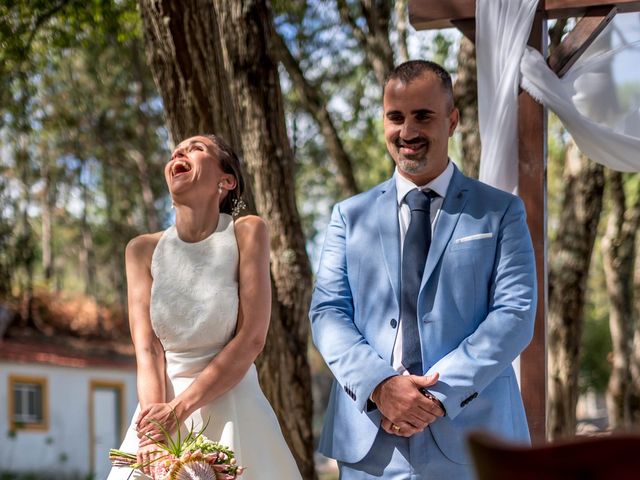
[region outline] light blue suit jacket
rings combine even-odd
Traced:
[[[530,342],[533,332],[536,301],[536,280],[533,250],[522,201],[517,197],[466,177],[456,167],[436,224],[418,299],[419,328],[425,374],[440,372],[439,382],[429,389],[445,406],[446,416],[438,419],[429,427],[438,446],[449,459],[458,463],[468,463],[465,444],[465,432],[475,429],[485,429],[509,439],[529,442],[528,428],[520,393],[511,363]],[[369,451],[378,432],[381,418],[379,411],[367,405],[370,394],[382,380],[397,373],[390,365],[400,310],[400,253],[396,187],[393,178],[370,190],[337,204],[334,208],[326,236],[310,311],[313,339],[335,377],[319,448],[324,455],[349,463],[358,462]]]

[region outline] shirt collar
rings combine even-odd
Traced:
[[[429,182],[425,185],[420,186],[416,185],[408,179],[398,173],[397,166],[394,175],[396,184],[397,196],[397,201],[398,205],[401,205],[407,193],[413,189],[416,188],[420,190],[431,190],[438,194],[440,197],[444,198],[448,189],[451,180],[454,172],[454,168],[453,163],[449,160],[446,168],[440,175]]]

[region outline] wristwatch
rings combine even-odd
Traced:
[[[420,388],[420,392],[425,396],[434,402],[439,405],[439,407],[443,410],[445,417],[446,415],[446,410],[444,406],[441,401],[425,388],[423,387],[424,388]]]

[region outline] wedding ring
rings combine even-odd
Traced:
[[[400,431],[400,427],[398,425],[394,424],[393,423],[391,427],[394,431],[398,432]]]

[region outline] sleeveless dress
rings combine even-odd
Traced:
[[[152,327],[164,347],[167,391],[167,402],[184,391],[197,376],[234,336],[238,313],[238,261],[239,257],[232,216],[221,213],[216,232],[200,242],[190,243],[180,240],[174,225],[164,232],[155,248],[151,265],[152,283],[150,312]],[[241,480],[297,479],[301,478],[294,459],[285,442],[275,414],[260,388],[255,367],[253,363],[242,380],[233,388],[210,403],[195,411],[184,424],[190,428],[192,419],[197,432],[208,421],[208,425],[204,435],[229,447],[235,452],[238,464],[246,467]],[[120,449],[132,453],[137,452],[138,442],[134,423],[140,410],[139,404]],[[148,479],[146,475],[121,467],[113,467],[107,480]]]

